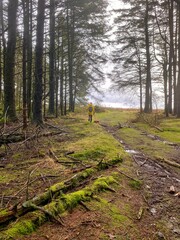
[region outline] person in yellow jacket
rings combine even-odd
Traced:
[[[92,118],[95,112],[95,109],[91,101],[88,105],[88,121],[91,122],[92,122]]]

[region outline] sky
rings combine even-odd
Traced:
[[[138,108],[139,106],[139,98],[137,97],[138,93],[126,92],[127,93],[115,91],[110,90],[111,84],[112,84],[111,79],[107,77],[107,74],[106,77],[105,81],[102,86],[99,87],[99,89],[102,93],[102,95],[99,95],[101,94],[95,92],[90,98],[89,96],[89,101],[93,102],[95,104],[107,107],[122,108]],[[122,7],[122,2],[119,0],[109,0],[109,5],[107,9],[111,15],[112,16],[111,20],[113,24],[113,19],[115,15],[112,11],[121,7]],[[105,74],[110,73],[113,69],[113,65],[108,62],[104,67],[103,70]],[[111,53],[111,47],[107,47],[107,53]],[[113,39],[116,36],[112,36]]]

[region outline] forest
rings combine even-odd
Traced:
[[[180,0],[122,0],[116,1],[108,0],[0,0],[0,240],[114,240],[178,240],[180,236],[180,216],[179,212],[180,184],[179,174],[180,164],[180,34]],[[98,104],[97,94],[101,96],[107,78],[111,83],[109,94],[119,93],[119,97],[129,95],[138,97],[139,102],[138,109],[108,108]],[[92,113],[88,112],[88,105],[93,98]]]
[[[117,90],[132,89],[139,98],[141,112],[152,112],[154,102],[159,101],[163,102],[166,116],[170,114],[180,117],[180,100],[179,51],[180,47],[179,12],[179,2],[171,0],[165,1],[124,1],[124,5],[120,1],[119,8],[115,10],[115,17],[111,27],[109,21],[112,12],[107,12],[108,0],[88,1],[75,0],[71,1],[58,1],[54,0],[48,1],[17,1],[0,0],[0,27],[0,92],[2,115],[13,121],[17,120],[17,112],[20,111],[25,125],[29,118],[34,123],[41,123],[46,115],[55,116],[64,115],[68,112],[74,112],[76,103],[86,104],[88,95],[94,90],[101,91],[98,86],[104,84],[103,64],[108,62],[114,64],[114,68],[109,77],[112,81],[113,88]],[[115,46],[111,54],[106,54],[106,48],[111,45]],[[161,99],[156,96],[161,93]],[[112,33],[114,37],[113,41],[111,37]]]

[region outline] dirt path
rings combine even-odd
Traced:
[[[169,191],[172,185],[175,189],[176,193],[180,191],[180,177],[177,172],[175,172],[173,168],[167,164],[159,163],[140,152],[135,149],[129,149],[128,144],[124,143],[117,132],[117,127],[112,127],[103,125],[104,129],[120,142],[124,147],[127,152],[130,153],[136,165],[137,169],[137,174],[138,178],[142,179],[144,183],[144,195],[145,200],[154,219],[160,220],[164,224],[164,228],[171,232],[171,240],[180,239],[180,198],[174,194],[170,194]],[[180,159],[178,156],[180,156],[179,146],[174,144],[174,158],[178,163]],[[153,142],[156,139],[151,137]],[[148,196],[148,201],[145,197]],[[161,232],[160,235],[161,240]]]

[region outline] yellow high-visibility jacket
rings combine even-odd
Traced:
[[[94,115],[95,111],[94,106],[92,104],[88,104],[88,108],[87,106],[88,111],[88,115],[91,115],[89,116]]]

